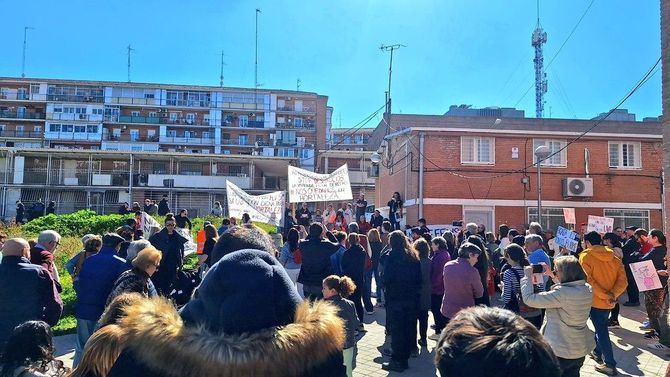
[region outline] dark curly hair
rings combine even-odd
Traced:
[[[5,345],[0,358],[0,377],[9,377],[14,375],[14,370],[20,367],[24,367],[33,371],[44,373],[48,371],[50,376],[64,376],[69,370],[64,367],[62,362],[54,358],[54,353],[53,334],[49,325],[42,321],[27,321],[15,327]]]

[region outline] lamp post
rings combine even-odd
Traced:
[[[377,178],[379,178],[380,167],[382,159],[381,154],[376,151],[370,155],[370,160],[373,165],[373,166],[377,166]],[[380,196],[381,192],[381,179],[375,189],[375,200],[376,202],[378,197],[380,201],[380,207],[382,203],[383,204],[382,200]],[[377,208],[376,206],[375,204],[375,208]]]
[[[534,154],[536,156],[537,174],[537,207],[538,223],[542,225],[541,202],[541,190],[542,186],[541,181],[541,162],[545,160],[551,153],[549,148],[545,145],[541,145],[535,149]]]

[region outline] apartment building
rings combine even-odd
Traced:
[[[662,146],[661,123],[652,119],[646,121],[580,120],[522,118],[499,118],[488,116],[458,116],[393,114],[394,132],[387,134],[383,121],[370,137],[370,145],[378,145],[381,157],[380,175],[376,182],[377,206],[383,206],[394,191],[399,191],[404,199],[408,224],[415,224],[418,218],[425,217],[429,224],[442,225],[461,219],[483,224],[490,230],[503,223],[522,230],[530,221],[536,221],[538,188],[536,160],[534,150],[541,145],[546,145],[554,155],[541,164],[542,225],[553,229],[564,224],[563,208],[575,208],[577,224],[586,222],[588,215],[614,217],[616,226],[663,227],[662,206]],[[583,133],[597,123],[597,127],[587,133]]]
[[[157,199],[167,194],[175,208],[187,208],[199,214],[208,213],[213,201],[225,199],[225,179],[254,194],[285,189],[287,164],[314,171],[319,151],[326,149],[326,136],[332,112],[326,96],[308,92],[201,86],[26,78],[0,78],[0,161],[2,188],[0,215],[5,218],[13,215],[15,201],[21,199],[29,205],[37,199],[57,201],[59,213],[84,208],[92,208],[106,213],[115,211],[121,201],[141,201],[146,197]]]

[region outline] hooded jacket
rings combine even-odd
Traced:
[[[198,290],[195,298],[178,313],[172,304],[162,298],[144,300],[128,308],[119,325],[128,331],[128,338],[123,351],[107,376],[154,376],[173,377],[194,376],[203,377],[282,376],[344,376],[346,372],[341,354],[345,340],[344,324],[334,305],[320,300],[313,304],[302,302],[284,268],[268,253],[257,250],[241,250],[226,255],[210,269]]]
[[[592,307],[599,309],[612,309],[615,305],[609,302],[611,292],[614,299],[618,298],[625,290],[627,286],[627,280],[623,265],[620,259],[616,257],[611,249],[601,245],[596,245],[584,250],[579,256],[579,260],[587,276],[587,282],[593,287],[593,298]]]

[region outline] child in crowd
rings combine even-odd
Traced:
[[[354,303],[347,299],[356,289],[354,282],[348,277],[342,277],[335,275],[330,275],[323,280],[322,291],[324,299],[329,300],[338,307],[339,311],[338,315],[345,321],[346,339],[343,352],[344,363],[348,377],[352,377],[354,367],[356,339],[355,338],[355,333],[359,326],[359,322]]]

